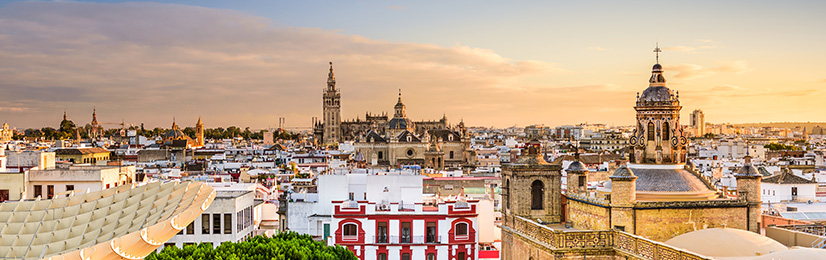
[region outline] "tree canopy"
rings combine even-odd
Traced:
[[[292,232],[282,232],[272,237],[256,236],[242,242],[224,242],[216,248],[207,243],[186,246],[182,249],[173,246],[164,248],[160,253],[154,252],[145,258],[145,260],[175,260],[179,259],[196,260],[238,260],[242,259],[257,260],[268,260],[272,259],[283,260],[291,259],[312,260],[357,260],[356,256],[345,247],[337,246],[326,246],[322,242],[314,241],[311,236]]]

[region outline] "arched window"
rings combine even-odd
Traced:
[[[662,140],[666,140],[665,141],[669,140],[669,136],[670,132],[669,124],[666,122],[664,122],[662,128],[663,131],[662,136]]]
[[[543,200],[544,190],[544,184],[539,180],[535,180],[531,185],[531,209],[543,209],[544,204]]]
[[[649,122],[647,127],[647,131],[648,137],[647,139],[650,141],[654,141],[655,139],[655,133],[654,124],[653,122]]]
[[[357,229],[357,225],[355,224],[345,224],[343,227],[344,230],[343,235],[346,236],[357,236],[358,234]]]
[[[427,258],[425,259],[430,260],[436,260],[436,257],[434,253],[429,253],[428,255],[427,253]]]
[[[467,236],[468,234],[468,224],[466,223],[457,223],[455,227],[455,235],[458,236]]]
[[[449,154],[449,159],[454,159],[454,151],[450,151]]]

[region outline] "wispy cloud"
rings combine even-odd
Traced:
[[[4,111],[17,112],[27,111],[28,109],[29,108],[15,107],[4,107],[0,106],[0,111]]]
[[[716,67],[706,67],[695,64],[689,64],[667,65],[663,67],[667,71],[673,71],[677,73],[673,76],[678,79],[682,79],[686,80],[705,77],[719,73],[732,73],[739,74],[748,72],[753,70],[746,61],[728,61],[724,62],[718,62]]]
[[[319,29],[278,26],[266,19],[231,11],[188,6],[147,3],[108,4],[27,2],[10,4],[0,9],[0,72],[0,88],[4,89],[4,99],[20,101],[19,107],[4,107],[0,111],[19,111],[27,114],[14,118],[20,124],[36,126],[54,122],[67,107],[71,115],[81,113],[83,124],[88,110],[96,106],[101,120],[145,121],[148,126],[168,124],[172,117],[195,119],[200,114],[208,124],[262,127],[279,116],[291,116],[295,125],[308,125],[311,117],[319,115],[320,93],[326,83],[328,61],[333,61],[346,117],[354,117],[367,111],[388,111],[395,102],[396,89],[402,88],[413,118],[426,118],[451,112],[429,104],[441,102],[472,108],[479,102],[511,102],[511,98],[494,100],[510,90],[544,86],[524,82],[545,82],[534,78],[544,78],[566,72],[559,65],[536,60],[513,60],[490,50],[461,45],[446,47],[428,44],[381,41]]]

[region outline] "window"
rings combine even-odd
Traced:
[[[202,214],[202,234],[210,234],[210,219],[209,214]]]
[[[74,185],[66,185],[66,191],[73,191],[74,189]]]
[[[186,230],[186,234],[191,234],[189,235],[196,233],[194,232],[195,228],[194,226],[195,226],[194,222],[191,222],[187,225]]]
[[[224,234],[231,234],[232,232],[232,228],[231,230],[232,224],[232,215],[230,214],[224,214]]]
[[[455,235],[458,236],[467,236],[468,234],[468,224],[466,223],[457,223],[455,229]]]
[[[41,196],[42,196],[42,186],[40,185],[34,185],[34,196],[35,198]]]
[[[587,176],[578,176],[579,178],[579,187],[585,187],[587,182],[586,177]]]
[[[380,151],[378,153],[378,159],[383,160],[383,153],[384,152]]]
[[[625,227],[623,226],[616,226],[615,224],[614,228],[615,230],[624,231],[625,231]]]
[[[401,257],[402,260],[410,260],[410,254],[408,253],[403,253]]]
[[[666,121],[664,124],[663,122],[663,127],[662,140],[668,141],[670,132],[669,125]]]
[[[791,190],[791,195],[793,196],[797,196],[798,192],[797,187],[792,187]]]
[[[409,156],[413,156],[414,154],[414,153],[413,149],[408,149],[407,151],[407,155]]]
[[[457,260],[466,260],[466,257],[465,252],[459,252],[457,258]]]
[[[354,194],[355,193],[351,192],[349,194],[349,200],[352,201],[354,200]]]
[[[655,139],[654,126],[653,122],[649,122],[647,127],[647,131],[648,137],[647,139],[650,141],[654,141]]]
[[[0,202],[3,202],[9,200],[9,190],[5,189],[1,190],[0,191]]]
[[[436,260],[435,254],[433,253],[428,253],[427,256],[426,260]]]
[[[426,225],[426,242],[429,243],[436,243],[437,241],[436,236],[437,238],[437,227],[436,222],[427,222]]]
[[[212,223],[213,227],[213,234],[221,234],[221,214],[213,214],[213,219]]]
[[[401,224],[401,235],[400,242],[403,243],[410,243],[411,241],[411,223],[409,222],[404,222],[402,223]]]
[[[544,209],[543,208],[544,204],[543,206],[544,185],[540,180],[536,180],[532,183],[531,188],[531,209],[538,210]]]
[[[346,225],[343,225],[344,232],[343,230],[343,235],[349,237],[357,236],[358,234],[357,229],[357,225],[355,224],[344,224]]]
[[[388,230],[387,227],[387,222],[378,222],[377,233],[377,243],[387,243]]]
[[[454,151],[450,151],[449,154],[449,159],[454,159]]]
[[[387,254],[385,253],[379,253],[377,259],[380,260],[387,260]]]

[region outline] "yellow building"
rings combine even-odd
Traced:
[[[58,161],[67,161],[79,164],[95,164],[100,161],[108,161],[110,158],[110,153],[107,149],[96,147],[91,148],[68,148],[58,149],[54,151]]]
[[[6,123],[5,122],[2,126],[2,129],[0,129],[0,143],[3,143],[11,141],[14,133],[12,129],[10,129],[8,124]]]
[[[715,188],[709,179],[699,174],[691,164],[686,164],[686,138],[679,120],[681,107],[678,94],[666,87],[661,64],[655,64],[648,88],[636,97],[636,125],[635,134],[629,140],[630,162],[614,171],[608,184],[592,193],[586,189],[590,171],[578,159],[567,167],[567,191],[559,201],[560,166],[552,167],[540,160],[528,161],[520,158],[516,163],[502,165],[504,207],[502,234],[502,259],[709,259],[694,252],[659,243],[689,232],[701,229],[724,227],[759,232],[761,177],[747,155],[745,165],[735,174],[738,189],[735,197],[728,196]],[[522,157],[536,156],[529,149],[538,150],[532,144]]]

